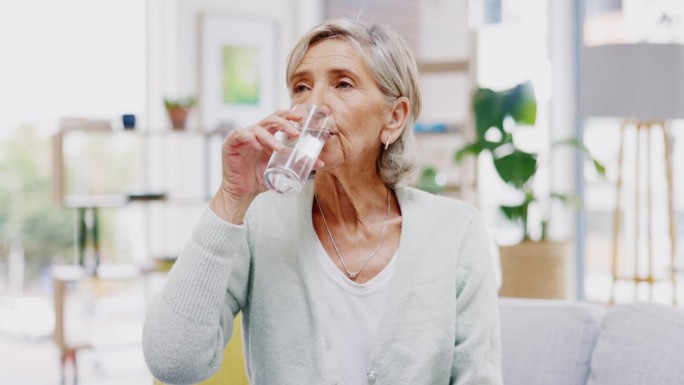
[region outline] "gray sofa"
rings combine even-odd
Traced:
[[[653,303],[639,302],[607,308],[582,302],[502,298],[500,302],[502,335],[502,357],[504,385],[684,385],[684,310]]]

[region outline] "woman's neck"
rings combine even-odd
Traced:
[[[329,221],[337,225],[350,226],[352,231],[359,226],[364,227],[385,219],[387,210],[387,202],[389,191],[384,182],[378,177],[365,179],[359,178],[344,178],[337,175],[325,172],[316,175],[315,184],[315,192]]]

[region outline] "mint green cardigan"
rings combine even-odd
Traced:
[[[143,348],[147,365],[156,378],[170,384],[187,384],[202,381],[218,370],[225,345],[231,336],[234,316],[243,311],[244,352],[251,385],[313,385],[336,384],[338,368],[330,337],[329,311],[323,294],[320,269],[316,258],[312,219],[313,183],[309,183],[298,197],[284,198],[269,192],[260,194],[249,208],[244,225],[235,225],[221,220],[210,210],[205,211],[190,240],[170,273],[163,289],[150,303],[144,328]],[[406,385],[445,384],[472,385],[501,384],[499,320],[494,269],[485,227],[474,208],[456,200],[429,194],[413,188],[398,188],[396,192],[403,217],[397,260],[384,315],[381,319],[367,374],[368,384]]]

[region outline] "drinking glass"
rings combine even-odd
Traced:
[[[305,117],[299,122],[292,122],[300,131],[299,135],[291,138],[281,131],[276,132],[276,137],[285,147],[281,150],[273,152],[263,176],[266,187],[283,196],[294,196],[300,192],[309,176],[329,134],[329,113],[327,109],[316,105],[297,105],[292,109]]]

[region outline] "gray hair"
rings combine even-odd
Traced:
[[[339,19],[327,21],[313,28],[300,39],[291,51],[287,60],[286,79],[288,83],[291,76],[300,63],[309,47],[317,42],[327,39],[344,39],[354,46],[389,104],[403,96],[408,98],[410,105],[410,115],[400,137],[385,150],[381,152],[377,165],[378,172],[385,183],[392,187],[411,183],[417,173],[417,143],[412,129],[421,110],[421,97],[417,82],[417,65],[411,49],[402,37],[387,27],[377,24],[369,24],[348,20]]]

